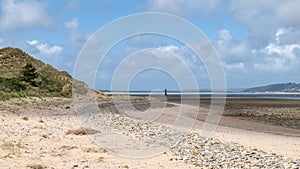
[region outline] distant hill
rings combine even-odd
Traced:
[[[250,88],[243,91],[245,92],[300,92],[300,84],[292,83],[280,83],[278,84],[273,84],[265,86]]]
[[[8,47],[0,49],[0,99],[4,100],[13,97],[38,96],[56,96],[71,97],[72,93],[72,84],[75,80],[65,71],[59,71],[50,65],[46,64],[41,61],[34,58],[23,51],[17,48]],[[81,84],[85,83],[80,82]]]

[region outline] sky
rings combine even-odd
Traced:
[[[61,70],[66,70],[72,75],[83,47],[93,34],[100,29],[124,16],[146,12],[159,12],[174,15],[184,19],[198,28],[211,43],[221,61],[228,88],[245,88],[275,83],[300,82],[300,19],[299,0],[166,0],[124,0],[120,1],[110,0],[69,0],[53,1],[47,0],[43,1],[35,0],[0,0],[0,47],[16,47],[20,48],[36,58]],[[193,76],[199,88],[203,89],[211,86],[210,76],[202,60],[184,43],[177,39],[156,34],[142,34],[137,36],[133,36],[121,41],[113,46],[98,65],[94,78],[95,82],[89,85],[99,89],[112,89],[113,83],[118,84],[118,89],[128,88],[132,90],[147,90],[182,89],[179,83],[191,84],[185,73]],[[135,74],[130,81],[121,79],[126,78],[127,69],[135,70],[140,65],[146,66],[155,65],[164,66],[164,70],[150,67]],[[116,71],[123,66],[122,78],[115,81],[114,76]],[[194,89],[192,85],[183,89]],[[190,34],[183,29],[181,33]],[[118,29],[127,29],[126,25]],[[146,62],[151,64],[140,64]]]

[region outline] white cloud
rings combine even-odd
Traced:
[[[266,57],[263,62],[254,64],[254,68],[260,71],[264,71],[277,73],[281,73],[286,72],[288,68],[287,64],[288,64],[286,59],[279,57]]]
[[[66,34],[69,38],[71,42],[73,47],[77,48],[81,48],[84,43],[87,39],[87,36],[82,33],[78,31],[79,21],[77,18],[73,18],[73,19],[65,23],[64,27],[65,29]]]
[[[260,51],[260,54],[262,54],[262,59],[255,63],[254,64],[254,68],[258,70],[274,72],[279,73],[291,71],[290,72],[296,71],[294,70],[297,69],[300,62],[299,54],[300,48],[300,44],[283,44],[283,45],[279,43],[269,43],[265,48]],[[278,35],[278,31],[276,34]]]
[[[286,45],[282,45],[282,46],[275,44],[269,44],[265,49],[265,53],[267,53],[269,55],[277,55],[290,59],[295,59],[296,57],[295,52],[294,54],[295,49],[300,49],[300,45],[296,44]]]
[[[251,45],[256,48],[261,47],[269,42],[271,38],[271,32],[278,31],[284,31],[290,28],[297,30],[299,30],[300,26],[300,11],[298,7],[300,6],[300,1],[296,0],[288,0],[284,1],[280,0],[263,0],[265,1],[257,0],[246,1],[234,0],[230,1],[229,9],[238,23],[244,24],[250,32],[250,36],[249,37],[251,41]],[[283,29],[278,30],[283,27]]]
[[[66,28],[64,29],[77,29],[79,23],[77,18],[73,18],[71,21],[67,22],[66,22],[64,27]]]
[[[275,36],[276,43],[283,45],[286,44],[300,44],[299,42],[300,36],[300,29],[298,29],[291,27],[285,28],[287,27],[281,27],[277,29]]]
[[[71,10],[75,9],[79,7],[79,1],[77,0],[70,0],[61,8],[64,10]]]
[[[161,51],[170,52],[174,52],[180,48],[177,46],[172,45],[168,45],[166,46],[162,46],[157,48],[157,50]]]
[[[247,38],[247,45],[250,45],[249,48],[260,48],[269,43],[272,37],[271,33],[284,26],[287,29],[293,28],[292,34],[300,30],[300,11],[298,8],[300,5],[300,0],[288,0],[284,1],[280,0],[253,0],[249,1],[231,0],[226,4],[219,0],[204,0],[200,1],[196,0],[191,0],[187,1],[183,0],[147,0],[140,8],[147,11],[152,11],[167,12],[179,15],[192,15],[193,17],[201,15],[209,14],[210,17],[215,17],[214,21],[219,19],[220,20],[224,17],[229,16],[233,16],[238,23],[240,25],[244,26],[249,31],[249,35]],[[219,32],[223,38],[230,38],[225,29]],[[298,40],[299,38],[295,38],[289,37],[289,39]],[[216,13],[220,13],[223,15],[216,15]]]
[[[240,71],[245,69],[245,66],[243,62],[246,60],[247,52],[249,52],[249,49],[248,49],[246,44],[244,43],[235,41],[232,36],[230,32],[226,29],[223,29],[218,32],[219,38],[216,40],[215,45],[218,52],[224,64],[225,70],[228,71]]]
[[[192,69],[198,69],[203,68],[201,61],[201,59],[196,55],[188,48],[185,46],[165,45],[167,46],[161,46],[156,49],[157,52],[170,53],[177,57],[179,59],[185,64],[191,68]],[[165,57],[164,55],[163,57]]]
[[[2,30],[14,30],[33,27],[40,27],[49,28],[52,22],[46,11],[46,7],[45,3],[38,1],[32,0],[26,1],[6,0],[5,0],[1,2],[2,17],[1,15],[0,22],[1,23],[0,28]]]
[[[256,71],[263,72],[281,73],[290,71],[290,73],[295,72],[295,68],[300,61],[299,56],[300,46],[299,41],[296,43],[294,43],[297,38],[293,36],[297,30],[289,28],[279,28],[274,34],[273,39],[269,39],[270,42],[264,46],[251,48],[251,45],[247,44],[247,40],[238,41],[232,38],[231,34],[228,30],[224,29],[219,31],[219,37],[214,43],[219,54],[224,64],[227,71],[251,70],[249,68],[253,67]],[[246,66],[244,63],[247,63],[247,68]]]
[[[232,36],[230,32],[226,29],[223,29],[218,32],[219,36],[219,41],[217,41],[221,44],[228,42],[230,42],[232,40]]]
[[[280,43],[280,36],[281,36],[287,33],[288,32],[290,31],[285,28],[279,28],[276,33],[275,35],[277,43]]]
[[[244,69],[245,67],[244,63],[240,63],[242,62],[238,63],[228,64],[223,64],[225,65],[225,69],[229,71],[240,71]]]
[[[32,46],[34,46],[38,44],[38,41],[37,40],[33,40],[31,41],[26,41]]]
[[[51,57],[57,57],[57,55],[58,55],[62,52],[63,48],[61,46],[55,45],[50,45],[46,43],[42,43],[36,40],[31,40],[33,41],[27,41],[28,44],[33,47],[37,50],[39,55],[42,55],[40,56],[48,58]]]
[[[276,15],[277,13],[276,22],[279,24],[283,24],[292,27],[300,27],[300,9],[299,11],[300,1],[298,0],[287,0],[285,1],[279,1],[281,2],[277,4],[275,10],[276,8]]]
[[[147,11],[152,11],[167,12],[172,13],[178,15],[183,15],[189,13],[196,13],[200,11],[203,12],[217,11],[216,8],[221,4],[221,0],[200,0],[202,1],[194,0],[188,0],[190,1],[182,0],[148,0],[140,7],[143,9]]]
[[[115,69],[116,73],[114,77],[117,83],[115,83],[117,89],[126,88],[128,83],[126,82],[133,77],[133,75],[141,71],[145,71],[154,69],[163,71],[182,85],[181,88],[188,89],[195,88],[193,82],[193,77],[196,75],[192,72],[190,67],[176,55],[172,52],[168,52],[176,48],[180,49],[180,47],[172,46],[166,46],[165,48],[163,47],[141,50],[127,57],[122,61],[117,69]],[[153,81],[157,81],[157,77],[147,76],[147,77],[152,79]],[[143,76],[142,74],[138,76]]]
[[[247,58],[251,52],[251,48],[250,50],[249,45],[246,41],[238,41],[234,39],[228,29],[223,29],[218,32],[219,36],[217,40],[214,41],[215,46],[217,51],[218,51],[219,55],[223,61],[229,64],[244,62]]]

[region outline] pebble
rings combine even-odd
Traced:
[[[102,123],[123,135],[127,135],[139,139],[143,140],[150,145],[159,146],[163,145],[169,148],[175,157],[170,159],[171,161],[178,160],[182,160],[201,168],[249,168],[253,169],[260,168],[289,168],[300,169],[300,160],[293,160],[273,153],[269,153],[256,149],[247,148],[235,143],[230,143],[212,138],[205,138],[197,133],[184,133],[147,121],[130,118],[117,114],[107,112],[97,116],[93,121]]]

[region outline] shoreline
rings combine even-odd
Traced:
[[[168,128],[162,127],[158,123],[144,122],[140,120],[129,119],[118,114],[114,114],[109,107],[105,106],[101,110],[104,116],[91,113],[87,118],[93,120],[84,126],[76,113],[71,99],[38,99],[34,100],[26,99],[17,99],[1,102],[0,116],[2,119],[0,126],[2,130],[1,136],[0,152],[1,156],[0,161],[3,167],[12,168],[24,168],[34,166],[41,166],[45,168],[71,168],[75,166],[91,168],[196,168],[196,166],[216,166],[219,164],[223,166],[255,166],[267,168],[271,166],[284,167],[300,167],[300,137],[283,136],[240,129],[223,126],[219,126],[213,135],[213,139],[203,139],[199,134],[201,131],[202,121],[197,121],[192,133],[188,134],[178,133]],[[180,141],[176,146],[164,151],[153,157],[144,159],[134,159],[121,157],[96,144],[91,138],[94,137],[103,137],[103,133],[96,129],[84,128],[86,133],[81,135],[82,131],[78,130],[81,127],[90,127],[98,123],[100,119],[105,121],[107,125],[124,134],[132,137],[149,139],[153,141],[155,146],[157,140],[171,138]],[[172,119],[178,118],[174,112],[179,108],[176,106],[168,106],[159,121],[165,124],[173,124]],[[188,117],[188,109],[194,106],[186,106],[184,117]],[[143,103],[148,100],[136,99]],[[160,108],[156,108],[152,111],[160,111]],[[207,153],[205,156],[201,156],[201,152]],[[241,160],[248,157],[248,161]],[[135,128],[138,126],[145,126],[141,128]],[[279,160],[274,164],[274,159]],[[165,141],[162,143],[171,144]],[[255,153],[251,156],[246,155]],[[27,121],[24,117],[28,117]],[[261,159],[256,161],[256,158]]]
[[[258,95],[262,94],[269,95],[300,95],[300,92],[222,92],[217,91],[213,92],[209,91],[199,92],[195,92],[191,91],[191,92],[188,91],[184,92],[172,91],[168,91],[168,94],[173,95],[210,95],[208,94],[223,95],[229,94],[236,95]],[[102,93],[106,94],[107,95],[146,95],[148,96],[152,94],[155,95],[160,95],[164,96],[164,91],[103,91]]]

